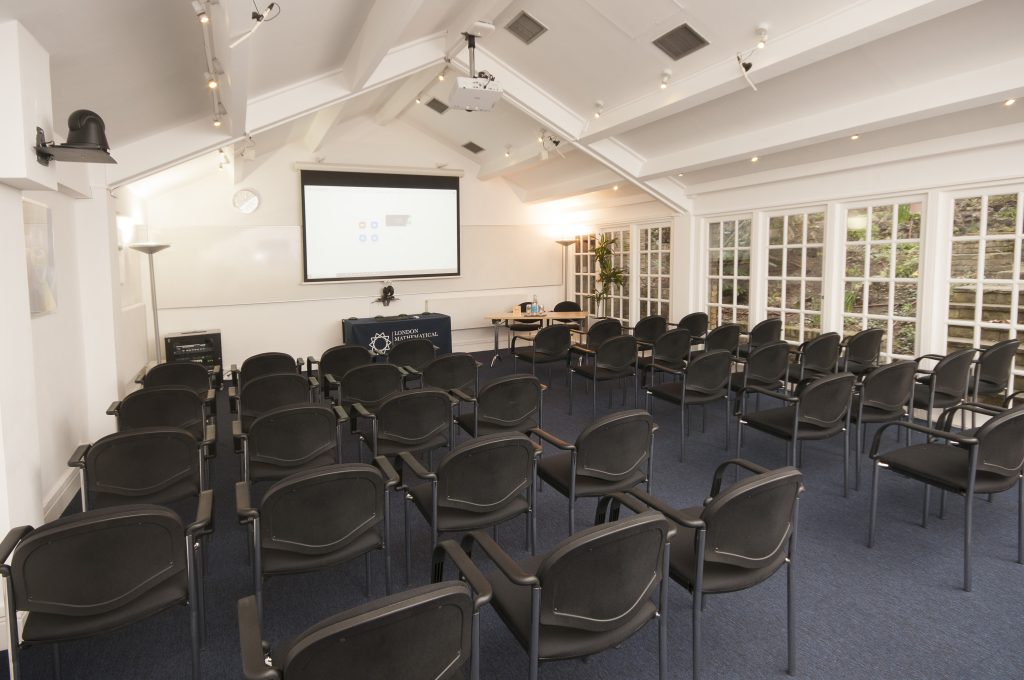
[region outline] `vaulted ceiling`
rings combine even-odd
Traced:
[[[313,157],[334,128],[360,116],[372,116],[380,126],[400,120],[464,153],[482,179],[503,178],[525,201],[543,200],[604,189],[628,181],[678,210],[689,210],[694,195],[745,183],[777,180],[818,169],[869,164],[882,153],[927,154],[939,149],[1021,139],[1024,105],[1003,106],[1008,97],[1024,97],[1023,1],[1017,0],[747,0],[557,0],[284,0],[244,42],[229,46],[253,26],[254,0],[204,0],[211,22],[202,27],[191,0],[31,0],[0,0],[0,20],[19,19],[50,54],[56,129],[73,109],[92,108],[103,116],[118,165],[109,167],[110,185],[120,185],[253,138],[262,151],[290,142],[304,144]],[[470,69],[462,33],[483,20],[496,27],[477,41],[476,68],[493,74],[505,95],[493,112],[438,111],[425,105],[432,98],[448,103],[453,79],[437,80],[438,74],[463,75]],[[675,61],[652,42],[685,22],[709,44]],[[224,124],[214,128],[215,104],[206,83],[206,39],[217,59]],[[523,11],[548,29],[527,45],[505,27]],[[768,32],[763,50],[756,47],[761,26]],[[738,61],[750,62],[748,85]],[[462,147],[469,141],[483,148],[476,154]]]

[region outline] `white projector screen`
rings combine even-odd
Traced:
[[[303,222],[304,280],[308,282],[446,276],[460,275],[459,200],[459,177],[301,170]]]

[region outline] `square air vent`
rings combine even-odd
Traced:
[[[688,25],[684,23],[655,40],[653,44],[674,60],[678,60],[709,44],[710,43]]]
[[[548,29],[536,19],[522,10],[504,27],[524,43],[529,44],[542,34]]]
[[[470,141],[462,145],[462,147],[475,154],[478,154],[485,149],[474,142]]]
[[[442,101],[436,98],[431,98],[426,104],[427,107],[433,110],[439,114],[443,114],[448,110],[449,106]]]

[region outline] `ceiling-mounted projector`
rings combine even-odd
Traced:
[[[469,77],[459,77],[455,79],[455,83],[449,99],[449,104],[452,108],[469,111],[491,111],[502,96],[503,89],[490,78],[484,77],[473,78]]]

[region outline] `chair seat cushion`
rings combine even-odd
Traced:
[[[188,598],[186,575],[183,571],[178,578],[170,579],[122,607],[97,616],[72,616],[33,612],[29,614],[22,629],[24,644],[44,643],[82,638],[109,631],[137,622],[173,606],[186,603]]]
[[[532,428],[540,426],[536,419],[532,417],[528,417],[520,422],[513,425],[504,425],[481,419],[478,425],[479,429],[478,436],[484,436],[490,434],[509,432],[521,432],[525,434],[529,432]],[[471,413],[457,415],[456,421],[461,428],[470,435],[473,435],[474,421],[474,415]]]
[[[418,452],[423,452],[448,445],[447,432],[436,435],[422,442],[415,444],[387,439],[379,436],[377,443],[377,449],[373,451],[374,455],[395,456],[401,451]],[[373,440],[372,433],[359,431],[357,433],[367,444],[372,449]]]
[[[541,351],[536,351],[533,346],[527,346],[523,347],[516,347],[513,353],[519,359],[533,363],[547,363],[557,361],[564,361],[567,357],[567,351],[554,354]]]
[[[339,550],[321,554],[310,554],[263,548],[262,554],[262,565],[264,575],[299,573],[314,571],[347,561],[365,553],[383,546],[383,536],[378,528],[374,527]]]
[[[251,481],[277,481],[297,472],[337,463],[336,457],[333,452],[328,452],[299,465],[287,466],[270,463],[256,459],[250,460],[249,471]]]
[[[792,407],[781,407],[783,408],[768,409],[744,415],[744,422],[749,426],[755,429],[782,438],[789,439],[793,438],[793,417],[794,413]],[[828,427],[824,427],[804,422],[799,423],[799,440],[815,440],[828,438],[842,431],[846,421],[841,421],[836,424]]]
[[[913,402],[915,407],[924,408],[928,407],[931,388],[929,384],[916,384],[914,388]],[[934,408],[947,408],[959,404],[961,400],[961,395],[952,395],[936,392],[934,398]]]
[[[541,660],[566,659],[594,654],[614,646],[629,638],[655,616],[658,607],[649,600],[640,606],[627,621],[609,631],[592,631],[541,624],[540,628],[539,655]],[[513,584],[500,571],[496,570],[488,575],[493,588],[493,595],[491,603],[525,650],[529,648],[531,609],[531,587]],[[519,562],[519,566],[527,573],[535,574],[544,557],[539,556]]]
[[[927,443],[895,450],[879,456],[879,460],[885,463],[894,471],[940,486],[966,492],[968,478],[969,452],[962,447],[936,443]],[[1011,488],[1018,480],[1017,475],[1005,476],[979,470],[976,475],[975,490],[979,493],[997,493]]]
[[[889,410],[868,406],[864,406],[863,418],[859,420],[859,414],[861,395],[855,395],[852,400],[851,407],[851,418],[854,422],[873,423],[878,423],[889,422],[903,418],[906,414],[905,410],[901,408],[893,410]]]
[[[648,386],[647,391],[657,398],[679,404],[685,401],[686,404],[699,404],[708,403],[723,398],[726,394],[726,388],[710,393],[699,392],[691,390],[687,390],[684,398],[682,381],[674,381]]]
[[[592,364],[582,364],[572,369],[574,373],[581,375],[591,380],[604,381],[618,379],[634,375],[634,370],[632,366],[614,370],[602,367],[596,367]]]
[[[746,378],[746,387],[760,387],[771,390],[778,389],[782,384],[782,380],[766,380],[751,375]],[[735,392],[738,391],[744,387],[744,372],[735,372],[731,374],[730,385],[730,389]]]
[[[786,555],[785,551],[780,550],[777,555],[762,566],[753,569],[739,566],[705,561],[702,584],[702,593],[720,593],[737,591],[751,587],[769,578],[785,561]],[[677,533],[671,541],[670,566],[670,574],[672,578],[691,591],[696,578],[696,558],[695,529],[676,525]],[[686,515],[690,515],[696,518],[700,516],[700,508],[692,508],[681,511]],[[708,551],[712,546],[705,546]]]
[[[632,488],[646,480],[646,471],[639,468],[618,481],[612,481],[577,475],[575,491],[577,497],[599,496]],[[542,457],[538,463],[538,476],[562,494],[568,497],[570,492],[571,454],[567,452]]]
[[[840,363],[841,370],[854,374],[859,376],[871,368],[875,367],[875,363],[871,361],[862,361],[855,359],[845,358]]]
[[[500,524],[529,510],[529,503],[525,496],[520,494],[498,509],[487,512],[474,512],[456,508],[438,507],[438,532],[457,532],[484,528]],[[417,507],[429,523],[431,513],[431,483],[424,483],[408,488],[408,492]]]
[[[660,366],[664,366],[673,370],[683,370],[686,365],[686,360],[673,361],[669,361],[663,358],[658,358],[657,362]],[[649,356],[638,357],[636,363],[634,364],[644,370],[648,369],[654,361],[654,357]]]

